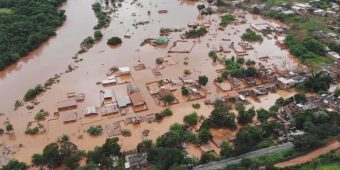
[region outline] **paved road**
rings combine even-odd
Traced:
[[[236,164],[240,163],[242,159],[247,158],[253,158],[262,156],[269,153],[278,152],[284,150],[289,149],[293,147],[293,144],[290,142],[280,145],[271,147],[254,151],[235,157],[230,158],[219,161],[197,166],[192,169],[195,170],[215,170],[222,169],[229,165]]]

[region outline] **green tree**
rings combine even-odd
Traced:
[[[97,41],[101,39],[102,39],[103,35],[101,32],[102,31],[95,31],[94,34],[94,39]]]
[[[215,153],[211,152],[206,152],[208,153],[203,153],[201,156],[200,163],[203,164],[209,163],[209,162],[218,160],[218,158]]]
[[[259,120],[262,122],[266,122],[267,120],[272,114],[268,111],[262,108],[256,111],[258,119]]]
[[[122,40],[118,37],[113,37],[109,39],[108,39],[107,43],[108,45],[112,45],[113,46],[118,45],[122,43]]]
[[[220,147],[221,148],[220,152],[220,156],[223,158],[228,158],[232,156],[233,154],[233,148],[228,142],[224,141],[223,141]]]
[[[203,86],[205,86],[208,82],[208,77],[204,75],[203,76],[199,76],[198,79],[199,84]]]
[[[16,160],[10,160],[10,161],[0,169],[5,170],[28,170],[29,166],[24,163],[25,162],[20,162]]]
[[[166,170],[170,170],[170,166],[171,167],[175,165],[180,165],[185,162],[184,155],[181,150],[174,148],[164,148],[160,147],[162,148],[153,148],[148,155],[148,161],[150,161],[152,165],[153,165],[158,169]]]
[[[43,149],[43,153],[42,155],[44,159],[44,162],[47,166],[51,168],[55,168],[61,165],[63,159],[59,151],[59,145],[56,143],[52,143],[48,145]]]
[[[204,128],[202,130],[201,128],[199,132],[198,133],[198,139],[203,143],[207,143],[211,138],[212,140],[212,135],[208,129]]]
[[[247,126],[242,128],[237,132],[235,142],[235,152],[238,154],[240,154],[248,152],[254,149],[255,146],[263,139],[262,132],[261,128],[254,126]]]
[[[198,120],[198,114],[196,112],[192,112],[194,113],[191,113],[187,115],[184,116],[183,121],[188,125],[193,126],[197,124]]]
[[[243,111],[239,112],[238,119],[239,123],[244,124],[252,122],[254,115],[255,117],[255,112],[254,108],[250,108],[249,110],[245,111]]]
[[[163,97],[163,101],[167,104],[172,104],[170,103],[174,102],[175,99],[173,95],[169,94],[168,94]]]

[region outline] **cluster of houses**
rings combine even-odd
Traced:
[[[180,102],[177,96],[178,96],[179,93],[181,96],[181,92],[184,88],[188,92],[185,96],[187,99],[187,101],[190,101],[203,98],[207,96],[206,95],[199,84],[191,78],[187,76],[183,76],[185,77],[180,77],[158,81],[146,83],[146,86],[149,91],[149,92],[157,104],[163,106],[172,104],[176,104]],[[167,103],[166,98],[170,96],[173,100],[172,99],[171,103]]]
[[[257,8],[260,10],[270,10],[270,11],[278,13],[279,12],[286,15],[298,14],[303,15],[309,13],[311,13],[315,15],[324,16],[326,15],[334,17],[334,18],[339,17],[338,10],[339,12],[340,8],[339,4],[334,2],[332,4],[331,2],[331,7],[327,9],[321,9],[314,5],[312,4],[317,3],[315,0],[313,1],[308,2],[310,3],[295,3],[291,5],[284,3],[282,5],[276,6],[270,6],[270,7],[264,4],[256,5],[252,5],[252,8]],[[321,0],[316,0],[319,1]]]

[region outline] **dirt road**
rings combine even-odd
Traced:
[[[320,156],[321,155],[326,154],[333,150],[340,148],[340,142],[336,140],[333,141],[327,145],[323,147],[317,149],[305,155],[298,157],[295,158],[287,161],[276,164],[275,163],[275,167],[279,167],[280,168],[293,166],[305,163],[310,161]]]

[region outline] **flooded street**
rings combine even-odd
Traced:
[[[244,13],[247,23],[238,25],[230,25],[223,31],[216,31],[217,35],[207,35],[198,39],[189,39],[190,43],[195,41],[195,45],[190,53],[167,53],[174,41],[180,39],[180,33],[171,33],[169,45],[165,47],[154,47],[150,45],[139,46],[147,38],[155,38],[159,37],[160,28],[183,28],[187,30],[187,23],[204,21],[197,10],[196,3],[178,0],[152,0],[140,1],[143,7],[133,4],[129,1],[123,2],[118,12],[114,14],[110,26],[102,30],[103,39],[98,42],[87,52],[78,56],[84,60],[75,64],[79,68],[61,76],[59,83],[52,85],[51,89],[37,97],[38,105],[32,110],[27,110],[26,105],[13,112],[15,100],[22,98],[28,89],[43,83],[55,74],[64,73],[68,65],[74,62],[72,57],[80,49],[79,45],[84,38],[93,35],[93,28],[97,22],[91,7],[95,0],[68,0],[63,7],[66,11],[67,19],[63,26],[57,30],[57,36],[52,38],[38,49],[16,64],[11,66],[4,71],[0,73],[0,93],[3,97],[0,103],[0,111],[6,114],[0,118],[2,122],[8,119],[14,126],[14,135],[1,135],[1,142],[14,147],[18,150],[12,157],[29,163],[32,154],[41,152],[44,146],[55,141],[57,137],[65,134],[69,135],[71,140],[81,149],[90,150],[104,142],[107,137],[105,129],[100,137],[91,137],[86,132],[89,126],[96,125],[106,126],[118,121],[122,121],[135,113],[130,113],[124,116],[101,117],[100,115],[91,118],[82,116],[85,108],[89,106],[101,106],[101,100],[100,91],[104,89],[113,89],[115,94],[126,93],[127,84],[105,87],[95,84],[107,78],[106,72],[113,66],[124,67],[130,67],[133,84],[140,89],[148,107],[147,111],[136,113],[140,116],[161,112],[164,108],[156,104],[146,87],[146,83],[169,78],[176,78],[183,75],[185,69],[189,69],[191,73],[190,77],[195,80],[200,75],[206,75],[210,78],[206,88],[209,92],[207,98],[214,96],[218,91],[212,80],[218,76],[215,70],[223,68],[220,64],[212,64],[207,53],[214,48],[218,48],[225,38],[231,39],[236,44],[242,41],[240,37],[251,24],[265,22],[262,18],[253,16],[248,13]],[[184,115],[195,111],[200,115],[208,117],[213,107],[204,105],[202,98],[196,101],[179,103],[170,107],[174,114],[159,123],[155,122],[151,123],[143,122],[138,125],[125,125],[121,122],[121,128],[131,130],[132,137],[125,137],[119,136],[122,147],[125,151],[135,149],[136,145],[142,140],[142,133],[145,129],[150,131],[147,138],[154,140],[168,130],[173,123],[182,123]],[[270,60],[261,64],[268,66],[275,66],[283,68],[294,67],[294,63],[289,57],[288,51],[282,50],[275,45],[275,40],[264,38],[263,43],[253,43],[254,48],[243,58],[258,61],[260,57],[269,56]],[[71,92],[82,93],[86,96],[84,102],[79,103],[76,111],[79,116],[77,122],[64,124],[61,119],[54,118],[53,113],[57,112],[57,102],[68,98],[66,94]],[[50,114],[49,119],[42,121],[47,133],[31,136],[25,134],[28,121],[34,121],[34,116],[41,109],[46,109]],[[257,103],[249,98],[249,102],[257,109],[261,107],[267,109],[280,97],[288,97],[295,93],[289,93],[282,92],[275,94],[270,94],[260,99],[262,103]],[[169,56],[177,63],[160,70],[162,77],[155,77],[150,70],[156,67],[155,62],[156,58]],[[122,37],[123,44],[118,47],[111,47],[106,44],[107,40],[114,36]],[[219,17],[215,14],[204,18],[211,18],[211,29],[217,30]],[[140,63],[146,64],[146,69],[138,71],[133,70],[133,65]],[[192,103],[201,103],[201,108],[197,110],[192,108]],[[149,24],[133,26],[134,24],[148,20]],[[232,52],[224,55],[228,58],[236,55]],[[160,14],[158,10],[168,10],[167,14]],[[130,34],[132,38],[123,38],[125,34]],[[183,63],[188,56],[188,65]],[[20,143],[24,147],[18,147]]]

